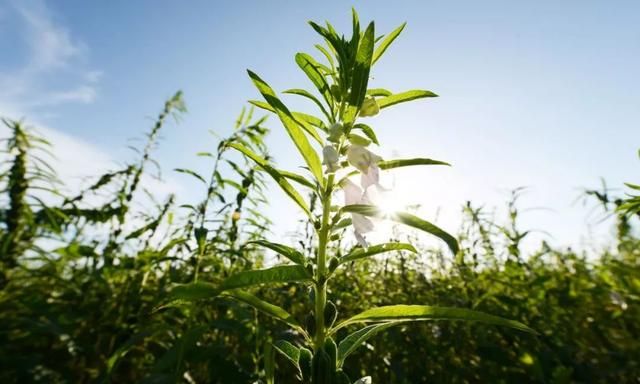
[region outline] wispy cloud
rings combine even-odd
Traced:
[[[0,30],[11,30],[14,36],[7,36],[0,33],[0,40],[13,38],[23,46],[17,46],[16,54],[21,57],[4,55],[0,57],[0,68],[16,68],[12,70],[0,71],[0,116],[15,119],[26,118],[26,124],[35,127],[37,133],[48,139],[53,145],[54,158],[52,164],[69,190],[76,191],[81,187],[86,175],[98,175],[117,166],[115,159],[107,150],[55,128],[55,122],[47,121],[54,108],[66,104],[92,104],[98,97],[98,88],[103,72],[90,66],[90,48],[60,21],[43,0],[10,0],[0,6]],[[144,186],[157,192],[161,195],[180,190],[178,183],[159,181],[146,176],[143,180]],[[0,123],[0,138],[7,137],[9,130]]]
[[[90,103],[96,99],[98,82],[101,72],[87,66],[89,49],[82,41],[74,37],[69,29],[57,21],[43,0],[25,0],[23,1],[10,1],[7,7],[3,8],[0,20],[3,24],[16,23],[12,27],[18,32],[18,36],[24,45],[24,56],[12,59],[20,61],[13,67],[17,68],[0,74],[0,112],[6,109],[18,109],[23,113],[32,115],[40,109],[49,106],[56,106],[62,103]],[[56,85],[47,86],[52,80],[56,80]]]

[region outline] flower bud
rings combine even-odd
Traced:
[[[329,128],[329,135],[328,140],[332,142],[337,142],[341,139],[340,138],[344,132],[344,128],[342,124],[338,123],[333,123]]]
[[[339,167],[338,163],[339,161],[339,155],[336,149],[332,145],[328,145],[323,148],[323,162],[327,167],[327,172],[335,172]]]
[[[365,99],[360,110],[359,115],[362,117],[369,117],[374,116],[378,114],[380,109],[374,97],[370,96],[366,98]]]
[[[340,88],[337,84],[333,84],[330,88],[331,93],[337,102],[340,102],[341,100],[341,92]]]
[[[231,217],[233,221],[237,221],[240,220],[241,216],[241,213],[238,211],[234,211]]]

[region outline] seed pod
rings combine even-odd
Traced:
[[[337,346],[334,340],[330,337],[325,340],[324,350],[327,354],[329,359],[329,369],[333,377],[336,372],[337,356]]]
[[[324,312],[324,320],[325,324],[327,327],[331,327],[335,321],[337,317],[337,308],[333,302],[332,301],[328,301],[325,307]]]
[[[328,355],[323,349],[319,349],[314,355],[312,361],[312,384],[333,384],[332,380],[334,373],[331,369],[331,364],[330,359]]]

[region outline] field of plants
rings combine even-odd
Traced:
[[[636,228],[640,214],[640,186],[629,183],[618,197],[605,190],[588,190],[584,197],[605,216],[615,218],[616,228],[608,251],[597,255],[554,248],[543,241],[533,252],[521,244],[531,233],[520,226],[519,189],[505,203],[508,216],[501,218],[471,201],[461,208],[464,224],[451,234],[414,212],[389,212],[376,206],[376,197],[385,192],[379,174],[403,167],[447,167],[446,159],[417,158],[383,159],[376,153],[382,145],[367,118],[409,102],[426,103],[437,94],[428,90],[391,91],[367,86],[377,61],[384,58],[405,27],[379,32],[373,22],[362,24],[354,10],[351,31],[338,33],[331,24],[310,23],[320,43],[294,59],[310,82],[282,93],[303,98],[317,108],[317,115],[293,111],[257,72],[247,71],[257,93],[237,119],[233,132],[209,152],[193,154],[209,166],[208,175],[184,168],[174,170],[201,185],[201,198],[188,204],[176,203],[177,196],[158,196],[145,188],[143,181],[156,167],[154,156],[162,130],[188,112],[180,91],[164,103],[138,149],[136,160],[102,175],[89,175],[85,188],[69,194],[51,164],[51,144],[24,120],[2,119],[11,135],[2,138],[0,177],[0,383],[359,383],[640,383],[640,238]],[[293,241],[284,245],[272,232],[274,218],[264,215],[268,194],[283,193],[303,219]],[[299,156],[300,164],[274,164],[265,137],[274,129],[285,130]],[[393,230],[384,243],[372,243],[367,236],[382,221],[393,222]],[[440,246],[422,244],[423,235],[435,238]]]

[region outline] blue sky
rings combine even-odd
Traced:
[[[640,142],[640,2],[634,1],[483,1],[353,1],[294,2],[290,1],[180,2],[173,1],[103,2],[0,0],[0,114],[27,118],[58,142],[63,177],[71,178],[103,168],[129,154],[125,146],[150,126],[149,117],[155,115],[165,99],[179,89],[183,90],[189,111],[180,125],[167,128],[157,156],[164,168],[168,186],[156,186],[160,191],[177,190],[186,201],[197,198],[190,180],[170,172],[175,167],[208,168],[194,153],[211,149],[215,143],[208,130],[227,134],[246,99],[258,98],[244,70],[255,70],[277,90],[311,86],[292,60],[296,51],[312,52],[312,45],[320,41],[306,20],[328,21],[350,34],[350,6],[355,5],[363,21],[376,20],[376,32],[388,32],[406,20],[407,28],[376,67],[370,85],[400,91],[419,88],[435,91],[441,98],[398,106],[370,119],[383,145],[377,151],[387,158],[394,154],[404,157],[424,156],[449,161],[455,167],[405,170],[386,180],[395,186],[399,199],[423,204],[422,215],[455,232],[461,204],[468,200],[491,207],[501,205],[511,187],[530,186],[522,202],[523,208],[543,208],[526,212],[524,226],[549,231],[555,245],[585,246],[606,238],[610,228],[575,201],[583,187],[596,187],[603,176],[612,187],[640,179],[640,163],[635,155]],[[300,162],[275,118],[268,123],[274,132],[269,139],[274,157],[284,167]],[[275,193],[269,211],[281,232],[294,227],[282,212],[294,207]],[[306,104],[288,99],[295,108],[312,111]]]

